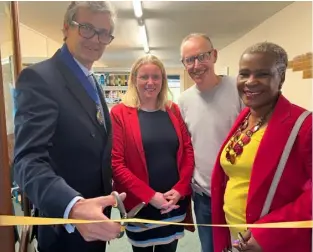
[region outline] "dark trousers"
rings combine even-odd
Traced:
[[[76,229],[74,233],[69,234],[65,229],[65,228],[60,225],[54,227],[48,226],[39,226],[38,241],[38,248],[39,252],[105,252],[106,248],[106,243],[100,241],[86,242]]]
[[[160,245],[148,247],[140,248],[142,247],[136,247],[132,246],[133,250],[133,252],[176,252],[178,241],[179,240],[176,240],[172,242],[172,243],[164,245]]]

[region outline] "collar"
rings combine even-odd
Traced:
[[[93,72],[89,70],[83,65],[74,57],[73,58],[78,65],[82,70],[83,72],[87,77],[91,75],[92,73],[93,75]]]

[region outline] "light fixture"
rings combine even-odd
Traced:
[[[143,46],[145,53],[149,53],[150,49],[149,48],[148,39],[147,35],[146,28],[145,24],[139,26],[140,32],[139,30],[140,34],[140,39],[143,45]]]
[[[133,0],[133,3],[134,13],[137,18],[141,18],[143,14],[142,8],[141,1],[137,0]]]
[[[148,42],[148,38],[147,34],[146,27],[142,18],[143,15],[142,4],[140,0],[132,0],[133,4],[134,14],[137,19],[139,27],[139,31],[140,41],[142,42],[143,48],[145,53],[149,53],[150,51]]]

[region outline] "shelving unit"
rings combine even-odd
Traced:
[[[102,87],[104,91],[104,95],[107,103],[110,108],[116,104],[120,103],[122,97],[125,93],[128,87],[128,84],[129,72],[95,72],[95,78],[96,76],[98,82]]]
[[[102,87],[104,94],[105,99],[110,110],[114,105],[115,105],[120,103],[123,95],[127,92],[128,86],[129,71],[120,71],[118,72],[113,70],[108,72],[102,71],[95,71],[94,73],[96,78],[98,82]],[[179,96],[181,92],[181,82],[180,75],[174,74],[170,74],[167,76],[169,88],[171,91],[171,97],[174,102],[177,102]]]

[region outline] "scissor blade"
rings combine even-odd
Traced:
[[[127,216],[128,218],[132,218],[136,216],[141,209],[145,206],[145,203],[141,203],[139,204],[132,209],[131,208],[130,212],[128,212]]]

